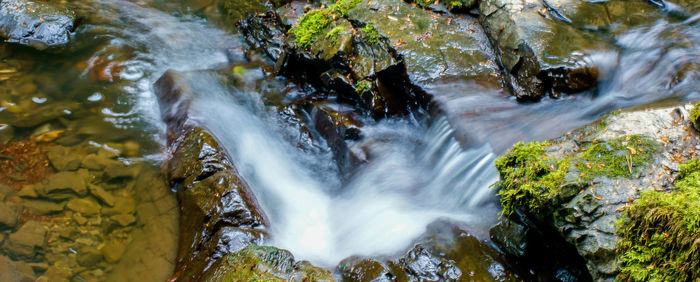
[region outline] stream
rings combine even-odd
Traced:
[[[613,111],[700,99],[698,71],[690,71],[684,80],[677,79],[678,70],[689,62],[700,63],[698,15],[681,21],[653,21],[614,37],[619,50],[592,54],[586,59],[600,69],[601,80],[595,89],[534,103],[518,103],[499,89],[438,82],[427,87],[445,107],[444,113],[404,115],[377,120],[360,116],[362,138],[347,141],[350,150],[364,156],[364,164],[347,176],[337,168],[331,147],[321,138],[304,139],[296,123],[284,118],[282,102],[307,90],[302,84],[274,75],[270,61],[261,58],[240,65],[235,58],[246,56],[256,58],[239,34],[191,10],[178,1],[146,0],[94,0],[67,2],[86,18],[77,30],[74,45],[60,53],[41,52],[15,45],[0,45],[0,157],[0,184],[8,187],[3,205],[25,206],[17,218],[17,226],[30,221],[46,233],[47,246],[32,245],[17,238],[10,229],[2,229],[0,259],[10,258],[27,277],[45,276],[51,281],[62,278],[72,281],[116,280],[162,281],[172,276],[177,245],[177,201],[166,181],[163,161],[167,159],[165,131],[152,84],[170,68],[185,73],[196,96],[192,99],[191,118],[212,133],[230,155],[243,180],[250,186],[270,222],[270,245],[289,250],[295,257],[332,270],[341,260],[354,255],[370,257],[398,257],[407,251],[435,221],[450,221],[483,242],[489,243],[488,229],[498,220],[500,208],[491,185],[499,179],[492,161],[515,143],[553,138],[590,123]],[[70,182],[71,195],[53,194],[45,180],[59,174],[84,177],[88,187],[99,186],[97,192]],[[26,126],[13,125],[13,121],[27,112],[40,118]],[[26,153],[29,149],[58,152],[47,157]],[[63,110],[57,116],[41,118],[51,107]],[[236,81],[222,78],[234,69]],[[117,247],[118,258],[104,249]],[[29,188],[39,191],[37,196],[26,196]],[[106,190],[114,200],[96,195]],[[86,158],[96,159],[99,165],[86,164]],[[28,164],[19,170],[15,160]],[[15,129],[6,135],[6,123]]]

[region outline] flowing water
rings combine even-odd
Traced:
[[[189,78],[196,93],[192,105],[192,117],[213,133],[232,157],[243,179],[248,183],[270,220],[272,245],[291,250],[295,256],[329,268],[350,255],[389,256],[404,253],[431,223],[442,218],[460,222],[476,237],[487,242],[487,229],[497,219],[499,208],[490,185],[499,177],[492,164],[495,157],[515,142],[551,138],[595,120],[612,111],[656,103],[699,99],[697,66],[700,60],[698,16],[680,22],[653,21],[615,37],[620,50],[593,54],[587,60],[600,67],[602,80],[596,90],[532,104],[519,104],[496,89],[483,89],[468,85],[435,85],[428,91],[441,91],[447,115],[428,119],[390,118],[381,121],[363,120],[362,140],[349,141],[351,150],[364,153],[370,161],[345,180],[336,167],[329,145],[318,139],[307,150],[298,144],[299,132],[285,121],[265,95],[286,95],[283,90],[293,83],[271,76],[264,66],[248,66],[239,83],[229,83],[214,72],[193,72]],[[0,69],[15,71],[0,73],[0,124],[26,112],[46,111],[47,107],[65,107],[64,113],[28,127],[16,127],[7,141],[5,127],[0,125],[2,156],[30,146],[68,148],[86,156],[105,157],[137,171],[126,177],[106,177],[106,167],[88,169],[94,184],[135,206],[123,213],[136,217],[136,223],[110,224],[109,206],[96,196],[75,195],[40,200],[31,197],[7,198],[7,203],[45,201],[62,205],[76,198],[103,204],[99,213],[62,207],[46,214],[24,213],[19,222],[37,221],[57,243],[42,247],[33,246],[28,255],[13,247],[13,228],[2,231],[3,255],[28,264],[36,276],[49,274],[74,279],[163,279],[171,275],[177,230],[174,196],[167,191],[159,166],[164,157],[164,130],[151,84],[168,69],[184,71],[230,69],[228,54],[238,55],[245,46],[237,36],[169,1],[83,1],[73,4],[86,18],[71,49],[57,54],[35,52],[20,47],[0,46]],[[16,191],[56,173],[80,173],[80,169],[54,168],[50,170],[15,171],[0,179]],[[121,258],[92,258],[88,255],[114,245],[115,239],[123,245]],[[683,80],[677,74],[690,64]]]

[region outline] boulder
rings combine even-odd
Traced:
[[[651,19],[664,17],[663,13],[645,1],[627,1],[621,0],[601,1],[553,0],[544,1],[534,0],[487,0],[479,2],[479,20],[496,51],[507,81],[515,96],[520,100],[538,100],[551,90],[555,97],[558,92],[571,93],[579,92],[595,86],[599,78],[599,71],[587,57],[594,52],[617,50],[613,36],[617,35]]]
[[[495,162],[503,179],[497,184],[505,216],[519,217],[533,229],[540,230],[539,226],[551,227],[556,234],[570,243],[584,260],[593,279],[614,281],[618,272],[617,263],[617,222],[621,217],[622,211],[645,191],[667,191],[671,189],[682,159],[695,158],[695,148],[700,142],[700,136],[688,125],[690,105],[626,112],[607,116],[603,120],[546,143],[537,142],[517,145]],[[541,170],[538,175],[516,185],[511,181],[520,174],[537,169]],[[513,245],[507,240],[494,240],[501,248],[512,249]],[[528,192],[530,187],[541,187],[538,193]],[[510,242],[518,242],[519,239],[510,237]]]
[[[0,4],[0,37],[4,37],[6,41],[33,47],[40,50],[52,47],[64,46],[70,43],[78,23],[78,18],[75,12],[61,6],[55,2],[16,0],[3,0]]]

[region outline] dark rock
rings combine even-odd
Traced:
[[[168,124],[169,142],[173,156],[167,161],[168,178],[171,185],[177,189],[177,194],[180,204],[180,231],[178,253],[176,260],[176,270],[173,279],[200,280],[204,271],[222,255],[252,243],[259,243],[263,236],[266,222],[261,210],[246,183],[240,179],[233,163],[211,135],[188,120],[189,108],[189,100],[193,94],[182,74],[169,71],[155,83],[156,93],[159,98],[163,119]]]
[[[73,32],[77,26],[77,17],[74,11],[69,10],[53,2],[17,0],[3,0],[0,4],[0,36],[5,38],[10,42],[31,46],[37,49],[42,50],[50,47],[63,46],[71,42]]]
[[[495,244],[501,248],[503,252],[514,257],[519,257],[521,258],[527,254],[528,248],[528,240],[529,228],[526,226],[505,218],[499,221],[495,226],[491,228],[490,233],[491,238]]]
[[[399,262],[406,270],[411,275],[416,277],[421,280],[436,281],[457,281],[462,274],[460,270],[452,264],[434,257],[420,245],[417,245],[407,254],[405,258],[400,259]]]
[[[378,261],[377,260],[359,257],[354,256],[354,257],[347,258],[340,262],[338,268],[343,278],[348,281],[393,281],[397,276],[391,273],[389,267]]]

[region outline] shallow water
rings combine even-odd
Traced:
[[[500,89],[487,89],[472,85],[437,84],[426,90],[443,93],[437,97],[445,101],[447,115],[429,119],[390,118],[379,122],[363,119],[362,140],[350,141],[350,149],[365,156],[370,162],[345,179],[336,167],[331,150],[322,139],[302,140],[301,133],[280,115],[273,100],[294,94],[295,84],[270,75],[265,66],[248,66],[233,84],[212,71],[191,74],[192,85],[198,96],[193,99],[193,117],[212,132],[232,156],[240,173],[256,195],[271,223],[271,244],[290,250],[297,257],[328,267],[351,255],[377,256],[402,254],[425,232],[428,225],[442,218],[457,221],[480,240],[488,241],[488,227],[497,219],[499,208],[489,185],[498,179],[492,160],[515,142],[552,138],[591,122],[612,111],[656,103],[699,99],[697,71],[689,71],[684,80],[678,79],[678,70],[700,59],[698,22],[692,17],[684,22],[655,21],[616,36],[619,51],[591,54],[588,59],[602,70],[602,80],[595,90],[532,104],[517,103]],[[16,269],[31,269],[31,275],[76,280],[162,280],[172,275],[177,229],[177,208],[159,165],[164,157],[164,130],[151,84],[168,69],[187,71],[230,68],[227,52],[239,55],[244,45],[238,37],[183,9],[179,3],[155,1],[83,1],[72,3],[82,14],[89,15],[79,30],[74,46],[57,54],[35,52],[21,47],[0,46],[0,122],[11,126],[0,125],[0,167],[4,173],[0,180],[14,191],[2,199],[14,209],[21,203],[25,211],[13,227],[1,230],[1,254],[15,261]],[[86,181],[129,203],[117,212],[93,192],[30,196],[19,191],[29,185],[61,172],[86,175]],[[16,248],[20,241],[10,239],[28,221],[46,231],[45,245]],[[130,171],[125,176],[109,177],[106,166],[86,164],[88,156]],[[42,120],[24,121],[31,126],[13,125],[19,115],[48,113],[57,108],[59,112]],[[79,198],[99,205],[99,212],[59,206]],[[51,161],[47,155],[50,148],[74,151]],[[122,254],[116,261],[107,250],[115,247]],[[41,211],[26,208],[39,201],[44,204]],[[66,159],[78,159],[76,164],[54,165]],[[18,169],[13,160],[27,165]]]

